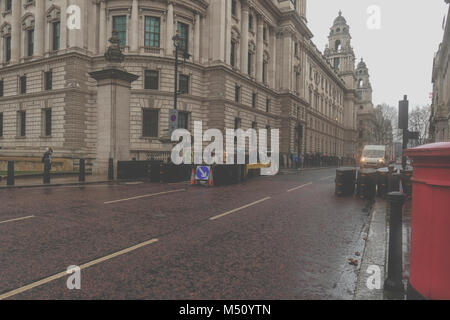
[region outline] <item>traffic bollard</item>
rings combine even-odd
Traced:
[[[402,276],[402,214],[403,206],[405,199],[405,195],[400,192],[392,192],[388,194],[389,210],[389,241],[388,264],[388,275],[385,281],[384,286],[385,293],[392,298],[398,298],[402,299],[404,294],[404,288]]]
[[[112,158],[110,158],[108,164],[108,180],[114,180],[114,162]]]
[[[15,184],[14,167],[14,161],[8,161],[8,166],[7,181],[7,185],[9,186],[13,186]]]
[[[85,159],[80,159],[79,162],[79,182],[85,182]]]
[[[43,183],[46,184],[50,184],[50,178],[51,162],[49,158],[46,158],[44,161],[44,168]]]

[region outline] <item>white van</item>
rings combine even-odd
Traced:
[[[363,150],[361,159],[360,163],[363,168],[365,167],[369,167],[378,168],[386,166],[386,148],[385,146],[377,145],[366,145]]]

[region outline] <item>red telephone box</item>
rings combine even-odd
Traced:
[[[411,243],[410,276],[408,288],[408,298],[416,299],[420,298],[442,300],[440,299],[450,300],[450,143],[435,143],[404,151],[407,156],[412,159],[414,171],[412,180],[413,186],[411,226]]]

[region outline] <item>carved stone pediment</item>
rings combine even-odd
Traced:
[[[34,15],[30,14],[26,14],[22,19],[22,29],[24,30],[34,28],[35,22],[35,20]]]
[[[2,37],[4,37],[10,35],[11,35],[11,25],[9,23],[5,22],[0,26],[0,32]]]
[[[47,19],[49,22],[54,21],[60,20],[61,12],[60,8],[54,5],[52,5],[47,11]]]

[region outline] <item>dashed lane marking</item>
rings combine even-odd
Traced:
[[[179,192],[186,191],[186,189],[176,189],[178,190],[174,190],[162,192],[151,194],[142,195],[129,198],[116,200],[104,202],[104,204],[112,204],[127,201],[136,200],[161,195]]]
[[[24,220],[27,219],[33,218],[36,216],[32,215],[34,216],[29,216],[18,218],[8,220],[4,221],[0,221],[0,224],[3,224],[11,222]]]
[[[287,192],[291,192],[305,187],[313,184],[311,183],[313,182],[309,182],[309,183],[303,185],[287,190]]]
[[[68,275],[67,271],[61,272],[33,283],[27,285],[0,295],[0,300],[2,300],[24,292],[58,279],[62,278]],[[131,247],[122,250],[103,257],[84,264],[79,266],[80,270],[88,268],[92,266],[106,261],[125,254],[136,250],[154,243],[158,241],[158,239],[154,239],[147,241],[143,242]]]
[[[231,214],[244,209],[255,205],[268,200],[272,198],[270,197],[266,197],[266,198],[259,200],[243,206],[226,212],[216,216],[209,218],[209,220],[216,220],[223,217]]]

